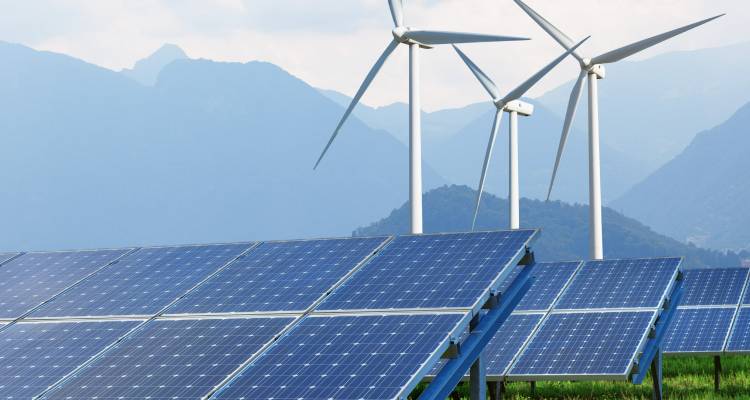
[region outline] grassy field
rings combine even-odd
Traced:
[[[663,371],[664,399],[735,399],[750,400],[750,356],[721,356],[722,367],[720,393],[714,393],[714,370],[713,357],[674,357],[664,358]],[[535,393],[531,393],[530,385],[526,382],[513,382],[506,385],[506,399],[634,399],[652,400],[652,381],[648,375],[642,386],[636,386],[628,382],[597,381],[591,382],[538,382]],[[462,399],[469,399],[469,385],[467,383],[456,388]],[[417,399],[419,395],[426,385],[417,386],[409,399]]]

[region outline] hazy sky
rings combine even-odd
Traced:
[[[237,62],[259,60],[272,62],[314,86],[353,95],[372,65],[390,42],[393,25],[386,0],[47,0],[35,1],[0,0],[0,40],[24,44],[35,49],[64,53],[115,71],[132,66],[136,60],[147,56],[165,43],[178,44],[190,57]],[[581,50],[589,57],[644,38],[722,13],[726,16],[632,57],[637,60],[670,51],[722,46],[750,40],[750,0],[527,0],[528,4],[574,40],[593,35]],[[491,76],[503,92],[510,90],[562,52],[562,48],[543,31],[511,0],[404,0],[406,25],[414,28],[462,31],[531,37],[531,42],[462,45],[462,49]],[[490,99],[449,45],[422,51],[422,98],[425,111],[455,107]],[[408,99],[408,50],[402,45],[390,59],[363,99],[363,103],[376,107]],[[574,77],[579,71],[572,57],[562,64],[528,94],[533,98]],[[721,60],[716,60],[718,73],[727,73],[721,69]]]

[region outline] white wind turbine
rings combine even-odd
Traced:
[[[518,171],[518,148],[517,115],[530,116],[533,111],[533,105],[517,101],[520,97],[584,42],[589,38],[587,37],[550,63],[505,96],[500,98],[500,93],[495,83],[457,47],[452,45],[459,55],[491,96],[497,109],[488,145],[478,188],[478,192],[472,226],[473,230],[489,163],[497,132],[503,112],[509,112],[509,225],[510,229],[519,229],[519,194]]]
[[[599,140],[598,103],[597,80],[605,78],[605,70],[602,64],[612,63],[623,59],[664,41],[724,15],[722,14],[646,39],[628,45],[591,58],[585,58],[579,50],[575,50],[571,53],[580,63],[581,71],[571,94],[565,118],[560,142],[547,199],[549,199],[556,174],[582,91],[584,78],[588,76],[588,87],[589,165],[590,229],[590,259],[603,259],[602,233]],[[535,12],[520,0],[514,0],[532,19],[560,44],[567,49],[571,49],[574,43],[572,40]]]
[[[530,40],[525,38],[467,33],[437,31],[415,30],[404,26],[403,9],[402,0],[389,0],[390,9],[396,28],[392,30],[393,40],[374,65],[356,94],[318,160],[314,169],[317,167],[346,120],[385,62],[399,44],[409,45],[410,64],[409,75],[409,116],[410,120],[409,157],[409,173],[410,233],[422,233],[421,127],[420,113],[419,64],[419,48],[431,48],[435,45],[446,44]]]

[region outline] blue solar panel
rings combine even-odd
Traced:
[[[725,308],[677,309],[662,343],[663,352],[668,353],[685,353],[706,352],[721,353],[736,311],[736,307]]]
[[[537,263],[531,272],[531,276],[535,277],[534,283],[515,310],[518,311],[545,311],[551,308],[557,298],[561,293],[579,267],[583,263],[580,261],[574,261],[570,262],[555,262]]]
[[[726,349],[727,352],[742,352],[746,353],[750,352],[750,308],[746,307],[740,308],[733,326],[732,331]]]
[[[295,311],[300,312],[308,309],[369,256],[387,241],[388,237],[360,237],[338,239],[265,242],[229,267],[168,310],[166,314],[264,312]]]
[[[708,305],[738,305],[748,274],[749,269],[745,268],[722,268],[720,269],[705,269],[689,270],[685,271],[684,294],[680,305],[685,306]]]
[[[487,375],[497,376],[503,375],[511,363],[543,318],[544,314],[512,314],[501,327],[487,347],[486,352]]]
[[[631,368],[634,359],[641,343],[648,332],[655,315],[654,311],[630,312],[553,313],[547,318],[509,371],[508,376],[511,380],[541,380],[545,377],[552,375],[557,379],[564,377],[571,379],[595,375],[612,379],[625,379]]]
[[[5,399],[30,399],[40,395],[52,385],[74,371],[94,356],[104,350],[144,321],[125,321],[32,323],[17,323],[0,332],[0,390],[0,396]]]
[[[253,247],[254,243],[237,244],[163,247],[157,248],[142,248],[97,274],[33,313],[31,317],[65,317],[88,316],[138,315],[154,315],[184,295],[193,287],[206,279],[218,270]]]
[[[1,265],[10,260],[21,254],[22,253],[0,253],[0,265]]]
[[[667,258],[637,259],[588,261],[580,270],[555,306],[555,310],[578,309],[631,308],[657,308],[661,306],[662,302],[675,279],[682,258]]]
[[[55,252],[27,253],[5,264],[0,267],[0,318],[18,318],[100,269],[115,261],[133,249],[115,249],[109,250],[75,251]]]
[[[216,386],[245,363],[278,335],[292,322],[295,318],[250,318],[244,319],[158,320],[149,323],[50,393],[45,399],[200,399],[210,394]]]
[[[387,246],[370,262],[348,280],[319,306],[316,310],[355,310],[448,308],[452,307],[473,308],[490,290],[501,286],[502,280],[508,277],[529,244],[537,237],[538,230],[503,231],[400,236]]]
[[[450,334],[459,328],[468,316],[464,314],[428,314],[410,315],[388,315],[307,317],[279,340],[214,397],[214,399],[367,399],[371,400],[405,398],[431,365],[427,362],[440,356],[439,352],[447,347]]]

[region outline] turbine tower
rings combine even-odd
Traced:
[[[493,147],[503,111],[509,113],[509,225],[510,229],[519,229],[519,195],[518,172],[518,148],[517,115],[530,116],[533,111],[533,105],[517,101],[520,97],[584,42],[589,38],[583,40],[554,60],[505,96],[501,98],[499,90],[492,80],[457,47],[453,46],[456,51],[491,96],[497,109],[491,132],[478,188],[478,192],[472,226],[473,230]]]
[[[410,214],[410,233],[422,233],[422,184],[421,161],[421,141],[419,57],[419,47],[428,49],[435,45],[459,43],[493,42],[504,41],[530,40],[526,38],[466,33],[438,31],[416,30],[404,26],[404,16],[402,0],[389,0],[390,11],[396,27],[392,31],[393,39],[385,51],[376,62],[350,104],[336,129],[325,147],[314,168],[316,168],[338,134],[342,126],[385,62],[399,44],[409,45],[409,125],[410,129],[409,146],[409,192]]]
[[[608,52],[592,58],[585,58],[581,51],[576,49],[571,54],[579,61],[581,70],[570,97],[549,190],[547,200],[549,199],[556,174],[572,124],[583,86],[584,78],[588,77],[588,102],[589,156],[590,256],[593,260],[603,259],[601,207],[601,194],[599,138],[598,102],[597,79],[605,78],[605,70],[603,64],[616,62],[724,15],[722,14],[649,38],[628,45]],[[514,0],[532,19],[560,44],[567,49],[571,49],[574,43],[571,39],[534,11],[520,0]]]

